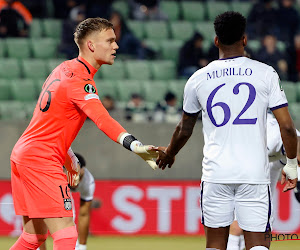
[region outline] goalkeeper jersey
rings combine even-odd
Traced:
[[[267,108],[275,109],[287,106],[287,100],[284,92],[280,86],[278,74],[272,67],[254,60],[244,57],[237,57],[213,61],[205,67],[195,72],[187,82],[185,87],[184,94],[183,110],[188,114],[194,114],[202,111],[203,131],[205,144],[203,150],[203,162],[202,181],[218,183],[234,183],[267,184],[270,182],[267,150],[266,121]]]
[[[93,78],[97,70],[90,65],[87,61],[80,57],[66,61],[55,68],[46,80],[44,84],[34,111],[32,119],[29,125],[16,144],[11,155],[11,159],[16,163],[28,166],[38,166],[42,167],[55,165],[60,167],[64,164],[66,153],[79,131],[87,117],[94,121],[98,127],[112,139],[116,141],[119,134],[126,131],[121,125],[111,118],[99,99],[98,92]]]

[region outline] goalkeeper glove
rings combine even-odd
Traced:
[[[80,178],[80,165],[79,161],[76,156],[73,152],[70,146],[65,162],[65,164],[64,165],[67,171],[67,178],[68,182],[71,187],[75,187],[79,184]]]
[[[158,158],[158,152],[154,148],[154,146],[150,145],[144,145],[133,136],[131,134],[125,133],[120,137],[120,138],[119,142],[126,148],[131,151],[135,153],[148,163],[153,170],[156,170],[158,167],[154,159]]]

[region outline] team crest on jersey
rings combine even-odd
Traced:
[[[84,87],[85,92],[89,93],[93,94],[91,93],[96,93],[96,91],[95,87],[91,84],[86,84]]]
[[[67,198],[69,199],[64,199],[64,206],[65,210],[72,210],[72,204],[71,199]]]

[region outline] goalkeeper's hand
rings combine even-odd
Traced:
[[[284,192],[295,188],[297,184],[298,178],[297,168],[298,166],[297,162],[297,158],[293,159],[288,159],[287,157],[287,163],[284,167],[282,171],[281,184],[287,183],[286,184],[284,188],[283,191]]]
[[[141,142],[137,141],[133,141],[130,146],[131,150],[139,156],[150,165],[150,167],[154,170],[156,170],[158,167],[154,159],[158,158],[158,154],[157,150],[154,149],[155,147],[151,145],[143,145]]]
[[[70,187],[74,188],[77,186],[78,186],[80,179],[80,165],[79,161],[75,155],[75,154],[70,157],[69,154],[66,158],[65,163],[64,165],[67,171],[66,176],[67,174],[67,180],[70,186]]]

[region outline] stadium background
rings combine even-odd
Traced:
[[[102,134],[92,122],[87,121],[72,146],[74,151],[82,153],[86,158],[88,167],[97,180],[96,198],[102,202],[102,207],[92,210],[91,235],[203,235],[203,229],[200,223],[198,209],[198,187],[200,183],[203,140],[200,120],[196,126],[193,137],[179,154],[172,170],[154,171],[141,162],[137,157],[111,141]],[[113,95],[117,101],[118,110],[113,115],[124,127],[142,141],[148,144],[167,145],[176,125],[165,123],[152,123],[147,121],[139,123],[124,121],[124,105],[129,99],[130,93],[138,91],[143,95],[149,107],[153,107],[155,102],[169,89],[176,93],[181,102],[185,79],[176,77],[176,63],[178,52],[184,41],[190,38],[195,30],[200,31],[206,38],[204,46],[207,50],[213,37],[212,21],[217,14],[227,10],[237,10],[246,15],[253,5],[251,1],[234,1],[230,2],[214,1],[201,2],[197,1],[161,1],[161,7],[169,16],[169,21],[138,21],[130,19],[127,1],[114,1],[112,6],[123,14],[134,34],[155,50],[158,56],[155,60],[138,61],[126,56],[118,58],[114,66],[101,68],[95,77],[101,97],[107,94]],[[0,235],[8,235],[15,236],[21,232],[21,220],[14,215],[9,181],[10,175],[9,156],[13,146],[28,124],[34,106],[44,79],[57,64],[64,60],[57,51],[60,37],[62,20],[53,18],[53,6],[49,0],[45,18],[33,18],[29,38],[0,38],[0,158],[2,167],[0,169]],[[282,194],[279,184],[275,197],[275,231],[279,233],[300,233],[300,208],[292,193]],[[300,83],[283,81],[282,85],[286,92],[290,105],[290,109],[298,129],[300,129]],[[198,243],[205,244],[192,238],[176,238],[190,245],[190,249],[196,249]],[[257,51],[261,43],[257,40],[249,40],[249,47]],[[179,246],[174,237],[161,245],[167,247],[174,243]],[[279,41],[278,46],[283,52],[286,47],[285,43]],[[151,238],[137,238],[137,242],[149,242]],[[8,241],[0,237],[0,246]],[[149,84],[153,84],[156,88],[149,88]],[[295,249],[279,245],[284,249]],[[106,244],[113,244],[114,238]],[[298,3],[294,6],[300,9]],[[75,201],[79,197],[75,195]]]

